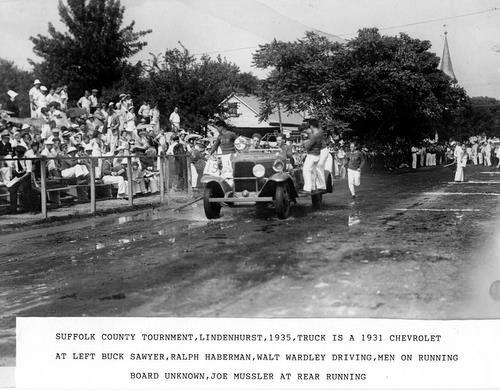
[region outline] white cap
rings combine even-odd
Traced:
[[[25,129],[29,129],[30,127],[30,125],[29,125],[25,123],[25,124],[22,125],[22,129],[24,130]]]
[[[42,86],[39,88],[43,91],[47,91],[47,87],[43,86]]]
[[[54,138],[50,137],[46,140],[45,140],[44,144],[47,145],[52,145],[54,144],[53,139]]]
[[[68,154],[72,152],[76,152],[77,150],[75,147],[71,146],[67,149],[67,152]]]
[[[35,85],[40,84],[41,84],[40,80],[38,79],[36,79],[33,84]]]
[[[10,90],[6,93],[10,96],[8,97],[11,97],[13,100],[17,95],[18,97],[18,93],[12,90]]]

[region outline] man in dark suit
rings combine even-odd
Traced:
[[[16,99],[17,95],[19,94],[12,90],[10,90],[6,93],[8,94],[10,98],[6,105],[6,110],[11,113],[9,115],[12,117],[20,117],[20,111],[18,103]]]
[[[15,147],[15,155],[13,163],[12,172],[13,179],[11,181],[12,185],[9,186],[10,198],[10,213],[17,213],[17,204],[18,192],[21,196],[21,199],[27,211],[35,211],[33,200],[33,194],[31,180],[31,172],[30,172],[26,161],[21,159],[25,157],[26,147],[19,145]]]
[[[1,138],[0,143],[0,158],[1,158],[7,155],[12,154],[12,148],[10,142],[10,135],[9,131],[5,129],[0,134]]]

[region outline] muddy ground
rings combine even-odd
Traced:
[[[345,182],[337,182],[334,194],[326,196],[323,210],[313,211],[309,200],[303,198],[294,209],[291,218],[284,221],[276,219],[271,209],[257,216],[253,209],[223,209],[223,218],[210,223],[204,217],[201,204],[191,206],[180,213],[157,209],[132,213],[22,229],[1,234],[0,287],[0,366],[13,364],[15,349],[15,316],[213,316],[286,317],[290,316],[323,317],[370,317],[439,319],[500,317],[500,288],[494,282],[500,279],[500,176],[495,169],[467,166],[466,175],[472,183],[452,184],[453,172],[446,167],[393,174],[364,174],[358,199],[353,202],[349,197]]]

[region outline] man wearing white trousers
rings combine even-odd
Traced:
[[[360,151],[356,142],[351,142],[350,147],[350,153],[348,157],[347,176],[348,174],[348,186],[351,193],[352,199],[356,198],[356,194],[355,187],[360,186],[360,180],[361,170],[365,164],[365,159],[362,152]]]
[[[304,142],[304,146],[307,152],[307,155],[302,168],[304,181],[303,192],[310,193],[317,189],[326,189],[326,185],[324,177],[324,170],[319,166],[321,151],[323,148],[323,133],[319,126],[317,119],[309,119],[309,138]]]
[[[67,153],[68,157],[72,157],[74,159],[66,159],[61,161],[61,174],[62,178],[67,179],[73,178],[80,179],[86,178],[89,174],[89,170],[85,164],[76,158],[77,149],[72,146],[67,149]]]

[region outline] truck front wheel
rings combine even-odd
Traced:
[[[218,203],[214,203],[209,201],[210,198],[217,197],[216,192],[213,186],[206,186],[204,190],[204,199],[203,197],[204,204],[204,208],[205,214],[208,219],[215,219],[220,217],[220,215],[221,205]]]
[[[277,215],[279,219],[287,219],[290,215],[290,194],[289,187],[288,183],[280,183],[276,185],[274,200],[274,204]]]

